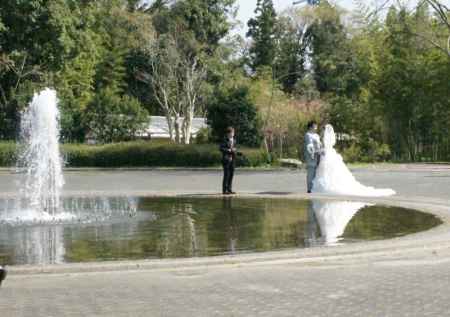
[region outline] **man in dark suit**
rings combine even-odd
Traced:
[[[224,141],[220,146],[220,150],[222,153],[222,161],[224,174],[223,178],[223,182],[222,191],[224,195],[236,194],[232,190],[232,185],[234,173],[236,156],[237,155],[235,135],[234,127],[228,127],[226,132],[226,136]]]

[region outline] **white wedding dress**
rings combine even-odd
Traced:
[[[395,194],[395,191],[391,189],[377,189],[373,187],[366,186],[358,182],[345,164],[342,157],[334,148],[336,142],[336,138],[333,127],[328,124],[325,128],[323,140],[324,151],[320,158],[320,162],[316,172],[316,176],[313,182],[313,187],[312,191],[315,193],[322,193],[338,195],[364,196],[369,197],[373,197],[390,196]]]

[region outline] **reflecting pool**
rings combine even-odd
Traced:
[[[223,198],[136,198],[138,211],[131,216],[104,219],[91,222],[14,225],[6,223],[0,224],[0,263],[12,265],[23,264],[48,264],[76,262],[114,260],[208,256],[322,246],[330,246],[367,240],[386,239],[423,231],[438,225],[442,222],[433,215],[418,211],[403,208],[374,205],[362,202],[355,202],[320,200],[256,199],[228,197]]]

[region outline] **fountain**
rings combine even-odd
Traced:
[[[25,200],[29,205],[29,209],[47,216],[55,216],[59,210],[60,206],[60,196],[64,181],[62,170],[62,160],[59,148],[59,111],[57,105],[58,101],[56,95],[56,91],[47,88],[40,93],[34,95],[33,99],[29,106],[22,115],[21,122],[21,138],[24,144],[24,150],[20,157],[20,164],[26,168],[26,179],[22,188],[22,193]]]
[[[124,216],[129,217],[136,214],[137,206],[136,200],[131,198],[83,197],[71,197],[61,198],[64,181],[62,169],[63,163],[59,145],[60,134],[58,100],[55,90],[47,88],[39,93],[35,94],[27,109],[21,115],[21,144],[17,170],[24,171],[20,187],[19,197],[12,199],[8,199],[0,201],[0,224],[7,224],[20,225],[25,223],[30,224],[80,222],[96,222]]]

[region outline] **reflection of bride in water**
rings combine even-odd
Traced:
[[[324,151],[320,158],[320,162],[318,166],[313,184],[313,192],[320,193],[343,195],[368,196],[388,196],[396,194],[392,189],[377,189],[373,187],[366,186],[358,182],[345,164],[341,156],[334,148],[336,141],[336,136],[333,128],[329,123],[325,128],[323,139],[324,147]]]
[[[347,225],[357,212],[370,204],[358,202],[324,201],[314,200],[308,204],[308,216],[309,220],[306,232],[307,232],[306,243],[309,246],[334,244],[338,242],[343,234]],[[318,237],[316,231],[317,223],[320,229],[320,238]]]

